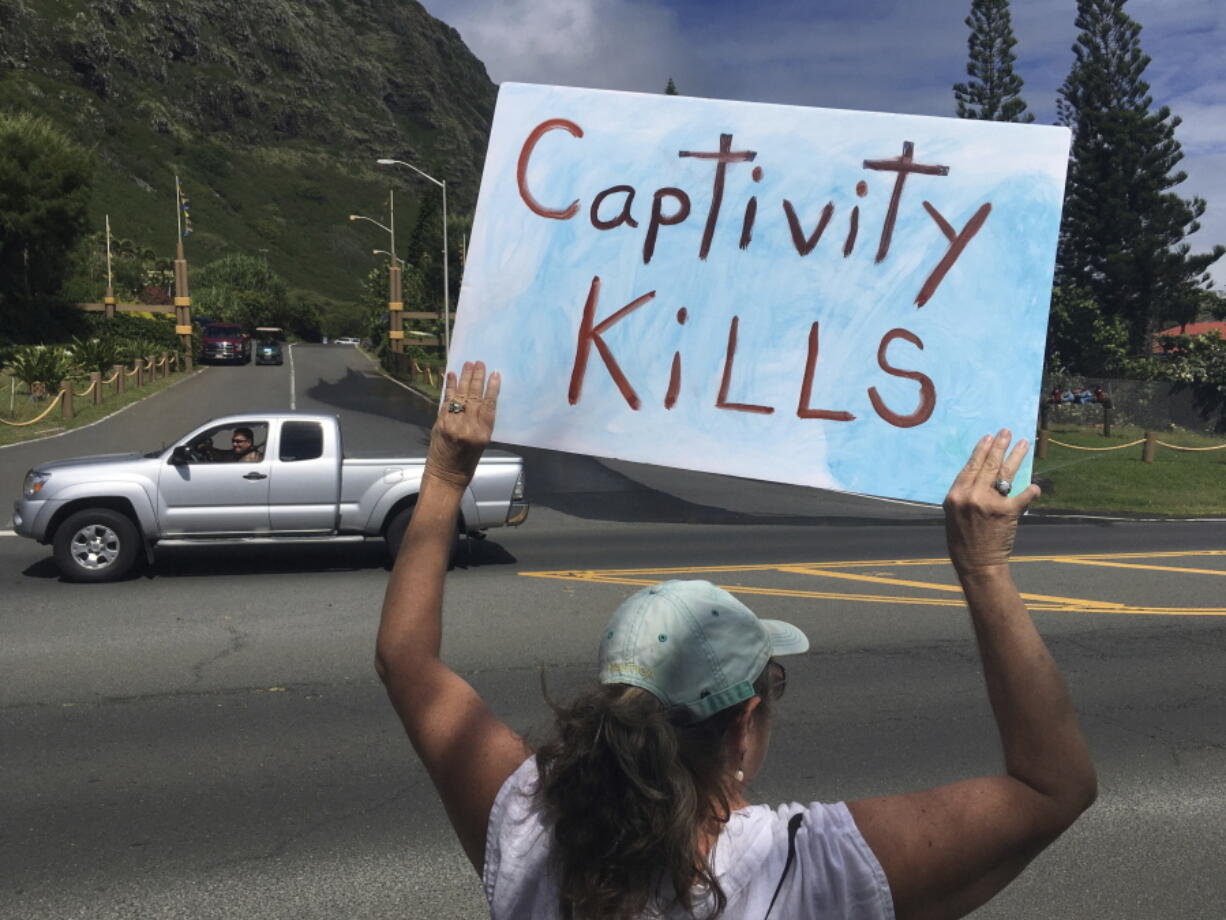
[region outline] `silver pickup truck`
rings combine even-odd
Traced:
[[[172,446],[147,453],[114,454],[43,463],[29,471],[14,510],[14,532],[52,546],[62,575],[70,581],[99,582],[121,578],[143,557],[152,562],[154,546],[342,542],[384,539],[394,558],[410,518],[419,490],[424,458],[345,457],[336,416],[289,412],[221,416],[195,429]],[[459,533],[471,533],[502,525],[518,525],[527,518],[522,459],[506,452],[488,451],[462,501]]]

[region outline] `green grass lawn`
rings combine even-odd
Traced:
[[[114,394],[111,386],[103,387],[104,400],[96,406],[87,398],[74,400],[74,418],[64,420],[62,410],[58,405],[41,422],[17,428],[0,423],[0,445],[36,439],[86,425],[103,418],[132,403],[152,395],[184,379],[186,374],[174,373],[136,389],[130,387],[122,394]],[[0,373],[0,418],[9,421],[25,421],[36,417],[46,410],[50,399],[32,400],[24,387],[7,374]],[[89,380],[78,380],[76,384],[76,392],[84,390]]]
[[[1196,452],[1182,452],[1158,445],[1153,463],[1142,462],[1142,444],[1111,451],[1087,452],[1051,444],[1047,458],[1035,461],[1034,476],[1050,480],[1051,486],[1035,505],[1040,508],[1101,512],[1118,512],[1178,516],[1226,516],[1226,449]],[[1142,429],[1115,427],[1110,438],[1103,438],[1100,429],[1053,425],[1049,433],[1053,440],[1081,447],[1101,448],[1123,445],[1145,437]],[[1156,432],[1159,441],[1186,447],[1209,447],[1226,443],[1226,435],[1206,436],[1184,431]]]

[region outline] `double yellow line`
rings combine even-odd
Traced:
[[[935,607],[963,607],[960,587],[954,584],[899,578],[880,570],[904,567],[947,566],[946,558],[921,558],[755,565],[705,566],[522,572],[518,574],[527,577],[640,587],[653,584],[665,577],[731,575],[742,573],[767,573],[831,579],[936,592],[935,596],[895,595],[767,587],[738,584],[719,585],[733,594]],[[1211,551],[1014,556],[1013,563],[1042,563],[1108,567],[1192,576],[1226,576],[1226,569],[1200,568],[1155,564],[1147,560],[1226,556],[1226,551]],[[1091,599],[1031,593],[1021,593],[1030,610],[1053,612],[1201,616],[1226,615],[1226,607],[1146,606]],[[874,574],[846,570],[873,567]]]

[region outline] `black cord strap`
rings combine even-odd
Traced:
[[[764,919],[769,918],[781,890],[795,859],[795,841],[797,833],[803,821],[803,813],[797,813],[790,818],[788,825],[788,850],[785,865],[776,889],[773,895]]]

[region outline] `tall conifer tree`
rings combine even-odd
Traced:
[[[1125,0],[1078,0],[1076,26],[1081,31],[1073,48],[1076,60],[1059,93],[1058,121],[1074,130],[1058,260],[1058,280],[1062,286],[1088,292],[1106,316],[1119,316],[1128,326],[1128,352],[1134,356],[1148,355],[1152,335],[1164,321],[1187,314],[1187,304],[1210,285],[1206,270],[1226,249],[1216,245],[1209,254],[1192,255],[1184,237],[1196,231],[1206,203],[1200,198],[1185,199],[1170,191],[1187,177],[1175,168],[1184,155],[1174,133],[1181,120],[1165,106],[1151,112],[1152,98],[1143,74],[1151,59],[1142,52],[1139,39],[1141,26],[1124,12]]]
[[[668,79],[664,94],[671,95],[679,95],[676,85],[671,75]]]
[[[957,105],[957,115],[961,118],[1014,122],[1032,122],[1035,118],[1020,95],[1024,81],[1012,70],[1015,59],[1012,49],[1017,43],[1012,31],[1008,0],[972,0],[970,16],[964,21],[969,29],[967,74],[973,78],[969,83],[958,83],[953,87]]]

